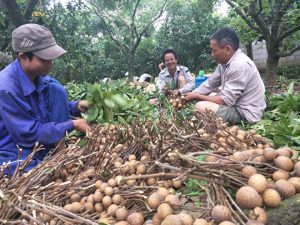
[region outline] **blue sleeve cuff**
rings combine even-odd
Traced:
[[[78,102],[80,101],[71,101],[67,104],[69,105],[69,110],[71,114],[78,112],[76,107]]]
[[[66,131],[70,132],[71,131],[74,129],[74,124],[72,120],[68,120],[70,121],[63,122],[65,123],[65,127]]]

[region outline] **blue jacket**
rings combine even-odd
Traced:
[[[0,72],[0,164],[2,164],[1,157],[6,155],[9,157],[12,153],[17,154],[17,150],[16,145],[24,149],[32,150],[32,149],[36,142],[45,145],[53,144],[61,140],[65,136],[66,131],[70,131],[74,128],[71,118],[64,122],[50,122],[47,106],[47,101],[50,101],[45,95],[45,91],[50,82],[56,82],[49,76],[41,77],[37,78],[36,86],[33,85],[28,77],[23,70],[18,60],[16,60]],[[68,105],[71,112],[75,112],[77,102],[69,102]]]

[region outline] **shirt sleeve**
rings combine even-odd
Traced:
[[[208,95],[213,92],[218,92],[218,88],[221,84],[221,77],[220,66],[222,65],[219,65],[211,76],[205,81],[197,88],[193,91],[196,92],[197,92],[203,95]]]
[[[68,106],[70,114],[73,114],[78,112],[77,107],[77,105],[78,101],[69,101],[68,104]]]
[[[189,68],[184,68],[185,72],[184,70],[184,76],[186,80],[186,84],[180,89],[179,90],[180,94],[186,94],[184,93],[191,92],[195,87],[195,83],[194,79],[191,74],[189,70],[187,69]]]
[[[229,70],[225,78],[225,84],[223,89],[219,94],[223,99],[227,106],[232,107],[236,102],[238,98],[242,95],[244,90],[245,90],[249,80],[249,76],[246,71],[247,71],[246,66],[240,65],[237,67],[233,65],[230,66],[232,66],[231,70],[229,67]]]
[[[15,96],[9,92],[5,91],[0,91],[0,115],[3,119],[3,122],[13,139],[15,143],[23,147],[30,148],[35,145],[36,142],[46,145],[55,143],[61,140],[65,135],[66,131],[70,131],[74,128],[72,120],[60,123],[52,122],[42,124],[38,119],[33,117],[31,112],[31,108],[26,102],[22,100],[22,97]]]
[[[166,82],[165,79],[164,73],[162,70],[159,74],[157,85],[159,92],[161,92],[163,87],[165,87]]]

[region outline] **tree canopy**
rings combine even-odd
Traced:
[[[156,76],[159,72],[158,65],[161,61],[161,55],[166,48],[173,48],[178,54],[180,64],[189,67],[191,71],[196,73],[201,69],[213,69],[215,65],[210,55],[209,38],[212,33],[222,27],[229,25],[238,31],[243,43],[250,43],[254,40],[264,39],[267,44],[269,70],[275,71],[280,57],[291,54],[299,48],[299,2],[290,0],[263,0],[259,1],[249,0],[226,0],[232,7],[232,13],[227,17],[222,17],[215,13],[215,6],[218,0],[178,0],[174,1],[156,0],[152,1],[140,0],[115,0],[111,1],[103,0],[71,0],[67,4],[57,3],[53,4],[45,0],[0,0],[0,52],[1,66],[12,60],[11,33],[14,28],[24,23],[33,22],[45,25],[51,30],[57,42],[69,52],[55,61],[52,74],[64,83],[70,80],[92,82],[107,77],[114,79],[124,77],[125,73],[129,72],[131,78],[146,72]]]

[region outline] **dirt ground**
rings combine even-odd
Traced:
[[[272,94],[274,94],[285,93],[288,89],[289,84],[293,81],[275,81],[268,84],[266,84],[266,91]],[[294,81],[294,91],[300,91],[300,82],[298,81]]]

